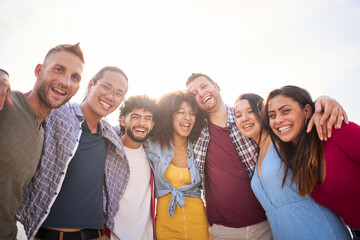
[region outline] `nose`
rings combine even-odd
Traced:
[[[115,100],[115,93],[114,92],[110,92],[106,94],[105,93],[105,97],[108,99],[112,99]]]
[[[248,113],[247,115],[246,113],[242,115],[241,118],[242,121],[245,122],[248,120],[249,120]]]
[[[205,91],[203,89],[199,89],[198,92],[198,93],[201,97],[203,95]]]
[[[63,85],[69,87],[71,83],[71,75],[69,74],[67,74],[63,76],[62,75],[61,79],[60,79]]]
[[[281,123],[283,121],[283,117],[279,114],[277,114],[275,119],[275,123]]]
[[[140,117],[138,121],[140,125],[141,126],[145,126],[145,121],[146,123],[145,119],[146,118]]]
[[[184,116],[185,119],[190,119],[191,115],[190,117],[190,113],[185,113]]]

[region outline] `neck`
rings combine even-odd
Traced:
[[[38,126],[40,127],[41,124],[46,117],[50,114],[53,109],[44,104],[39,98],[37,94],[37,93],[33,90],[29,92],[24,94],[30,106],[39,117],[38,120]]]
[[[83,113],[86,121],[89,128],[92,133],[96,133],[98,131],[97,126],[100,121],[102,117],[96,114],[92,111],[91,110],[88,104],[85,100],[80,106]]]
[[[122,144],[126,147],[132,149],[138,149],[141,145],[142,144],[133,140],[126,134],[121,137]]]
[[[256,141],[259,145],[260,149],[261,148],[265,146],[270,143],[271,139],[269,137],[269,133],[265,130],[263,130],[261,137],[261,141],[259,144],[260,135],[256,140]]]
[[[224,102],[222,100],[217,107],[213,110],[212,111],[207,113],[208,118],[210,122],[216,125],[223,127],[225,127],[228,119],[228,115],[226,106]]]
[[[172,139],[172,143],[174,148],[187,148],[188,140],[188,138],[186,137],[181,137],[174,134],[173,133]]]

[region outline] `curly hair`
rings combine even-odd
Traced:
[[[196,118],[194,126],[190,133],[188,137],[189,141],[193,143],[199,136],[206,123],[205,116],[204,112],[198,108],[198,106],[194,97],[190,92],[178,91],[174,91],[166,94],[160,97],[157,102],[157,110],[155,116],[155,125],[152,134],[152,140],[155,142],[159,142],[161,146],[165,147],[165,146],[169,147],[172,136],[174,132],[173,124],[173,115],[180,107],[181,103],[186,102],[192,107],[192,109],[196,114]]]
[[[125,128],[120,124],[120,120],[121,116],[125,116],[129,113],[134,109],[136,108],[151,112],[154,116],[157,108],[155,100],[151,98],[146,95],[135,95],[137,96],[132,96],[124,101],[120,107],[119,123],[121,132],[123,133],[125,132]]]

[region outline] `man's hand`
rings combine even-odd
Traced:
[[[321,96],[316,100],[315,105],[315,112],[310,120],[307,128],[307,132],[310,132],[313,126],[315,125],[320,139],[327,141],[327,139],[331,137],[332,132],[332,128],[339,129],[341,126],[343,119],[348,125],[348,118],[346,113],[340,104],[335,100],[329,97],[325,96]]]
[[[3,108],[5,103],[8,106],[12,106],[13,104],[10,98],[11,96],[11,90],[8,76],[4,74],[0,74],[0,112]]]

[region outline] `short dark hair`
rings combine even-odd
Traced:
[[[73,45],[71,44],[64,44],[58,45],[55,47],[49,50],[45,57],[44,63],[49,56],[55,53],[62,51],[67,51],[72,53],[79,57],[82,62],[85,63],[85,62],[84,58],[83,53],[80,47],[80,43],[78,43]]]
[[[171,92],[164,95],[159,98],[157,104],[157,111],[155,115],[155,125],[152,134],[154,142],[159,142],[161,146],[165,146],[169,147],[172,136],[174,131],[172,123],[173,118],[173,114],[177,111],[183,101],[187,102],[192,108],[192,109],[196,114],[196,119],[195,124],[193,128],[188,137],[189,141],[193,143],[199,136],[206,123],[205,116],[204,112],[199,108],[193,95],[189,92],[186,92],[178,90],[180,91]]]
[[[120,124],[120,120],[121,116],[125,116],[130,113],[133,109],[137,108],[140,109],[151,112],[154,116],[156,111],[157,106],[156,105],[156,101],[146,95],[136,95],[130,97],[123,102],[120,108],[119,123],[121,132],[123,133],[125,132],[125,128]]]
[[[212,84],[215,84],[215,82],[208,76],[204,74],[200,73],[192,73],[188,78],[186,82],[186,87],[193,81],[197,78],[200,77],[204,77],[209,80]]]
[[[0,71],[4,73],[9,77],[9,73],[3,69],[0,69]]]

